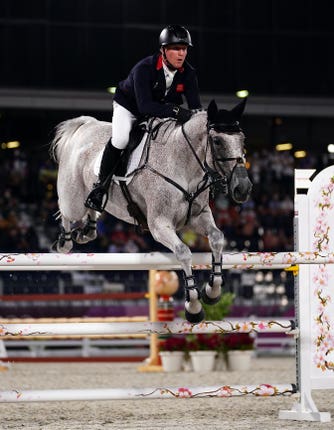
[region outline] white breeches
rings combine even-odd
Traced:
[[[122,150],[126,147],[129,141],[129,135],[133,125],[137,118],[129,111],[114,101],[113,104],[112,132],[112,145],[117,148]]]

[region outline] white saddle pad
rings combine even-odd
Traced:
[[[147,136],[148,133],[145,133],[140,143],[136,148],[131,154],[128,163],[126,175],[123,177],[114,175],[112,179],[113,179],[118,185],[119,181],[124,181],[128,184],[132,180],[133,176],[133,172],[139,167],[140,162],[144,149]],[[98,177],[100,168],[103,153],[103,149],[97,156],[94,165],[94,174]]]

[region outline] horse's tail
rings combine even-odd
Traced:
[[[96,121],[96,119],[92,117],[88,116],[82,116],[64,121],[58,124],[55,129],[55,134],[50,146],[50,156],[58,163],[60,159],[60,154],[62,150],[71,139],[78,129],[85,124],[92,121]]]

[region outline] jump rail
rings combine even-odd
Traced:
[[[5,403],[12,402],[18,403],[25,402],[58,401],[75,401],[112,400],[158,399],[175,398],[179,399],[190,398],[201,398],[209,397],[224,398],[234,396],[262,396],[266,397],[271,396],[288,396],[296,393],[296,387],[292,384],[271,385],[265,384],[241,386],[240,385],[230,386],[195,387],[183,388],[176,387],[172,388],[163,387],[157,388],[121,389],[70,389],[50,390],[4,391],[0,392],[0,401]]]
[[[130,270],[149,270],[153,269],[162,270],[176,270],[181,268],[179,263],[173,253],[165,253],[153,252],[140,254],[128,253],[77,253],[67,254],[45,253],[36,253],[0,254],[0,270],[14,271],[21,270],[45,271],[56,270]],[[224,253],[223,258],[223,269],[259,269],[282,268],[297,264],[334,264],[334,253],[308,252],[258,252],[248,253]],[[208,270],[211,266],[211,253],[193,253],[193,269],[198,270]]]
[[[106,334],[110,335],[133,334],[155,334],[159,335],[178,334],[219,333],[256,332],[276,332],[296,334],[294,321],[288,320],[283,320],[269,320],[253,321],[247,320],[239,322],[221,321],[209,321],[194,325],[184,321],[160,322],[122,322],[100,323],[48,323],[10,324],[11,323],[2,324],[0,319],[0,340],[2,336],[46,336],[69,335],[98,335]]]

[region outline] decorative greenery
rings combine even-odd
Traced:
[[[203,303],[203,308],[205,312],[206,317],[206,321],[220,321],[224,319],[230,312],[235,296],[233,293],[227,292],[229,293],[223,293],[220,300],[217,304],[213,305],[207,305]],[[185,319],[185,315],[184,311],[181,311],[177,314],[180,318]]]
[[[226,317],[230,312],[235,296],[233,293],[223,293],[221,298],[219,302],[217,304],[213,305],[209,305],[203,304],[204,312],[205,310],[206,320],[209,321],[220,321]]]

